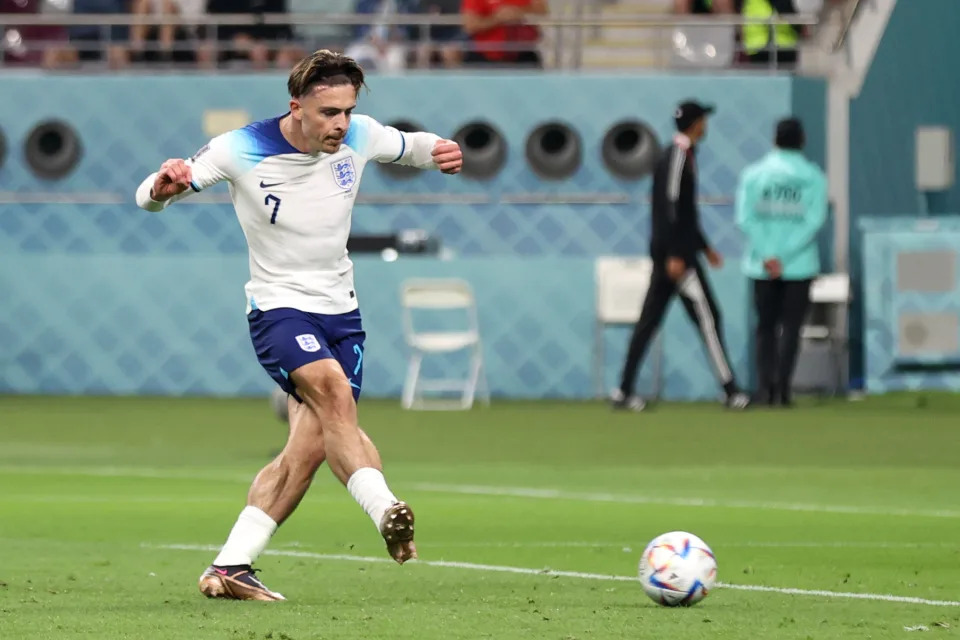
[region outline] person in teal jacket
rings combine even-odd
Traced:
[[[817,236],[827,218],[827,180],[821,168],[804,157],[805,136],[802,124],[798,119],[790,118],[780,121],[776,128],[775,148],[762,159],[744,170],[740,177],[736,200],[736,223],[746,236],[747,244],[743,258],[743,270],[753,283],[754,304],[757,316],[756,343],[758,384],[756,401],[760,404],[791,406],[791,385],[799,343],[800,330],[808,309],[811,282],[821,272]]]

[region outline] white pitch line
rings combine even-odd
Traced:
[[[558,548],[612,548],[632,550],[632,544],[628,543],[578,541],[543,541],[521,542],[445,542],[431,541],[430,546],[434,548]]]
[[[567,491],[559,489],[455,484],[415,483],[410,486],[412,490],[427,492],[498,497],[512,497],[622,504],[641,504],[699,508],[728,508],[859,515],[942,518],[960,519],[960,511],[941,509],[914,509],[843,505],[756,501],[730,501],[705,498],[674,498],[646,495]],[[122,467],[52,467],[0,465],[0,474],[55,475],[105,477],[131,477],[166,480],[208,481],[247,484],[252,481],[252,475],[227,472],[209,472],[199,473],[174,469]]]
[[[853,599],[944,607],[960,607],[960,601],[931,600],[922,598],[884,594],[841,592],[774,587],[769,586],[717,583],[717,587],[734,590],[814,597]],[[640,582],[637,577],[629,576],[519,567],[471,563],[452,561],[434,561],[414,560],[411,564],[455,569],[591,580],[627,582]],[[325,554],[302,551],[266,550],[263,555],[365,563],[393,564],[393,560],[382,557],[372,557],[342,554]],[[169,545],[143,545],[154,548],[170,550],[216,552],[221,549],[217,545],[195,545],[171,544]]]
[[[416,491],[498,497],[516,497],[538,499],[604,502],[619,504],[642,504],[691,507],[733,508],[866,515],[947,518],[960,518],[960,511],[950,510],[921,510],[855,506],[755,501],[730,501],[701,498],[668,498],[644,495],[616,494],[597,492],[574,492],[552,489],[474,485],[417,483],[410,486]]]
[[[823,549],[846,549],[850,548],[865,549],[960,549],[960,543],[928,542],[864,542],[842,541],[827,541],[825,542],[742,542],[720,543],[713,546],[721,548],[770,548],[775,549],[800,548]]]
[[[55,504],[185,504],[236,504],[238,500],[227,498],[186,497],[176,496],[101,496],[39,495],[24,494],[20,495],[10,495],[0,494],[0,503]]]
[[[165,480],[207,481],[230,483],[245,483],[249,485],[256,473],[242,474],[227,472],[197,472],[193,470],[181,470],[170,468],[95,466],[81,467],[0,465],[0,474],[95,477],[137,478]]]
[[[935,509],[914,509],[861,506],[755,501],[730,501],[705,498],[674,498],[646,495],[567,491],[559,489],[455,484],[413,483],[411,489],[425,492],[498,497],[512,497],[622,504],[640,504],[703,508],[728,508],[861,515],[942,518],[955,519],[960,518],[960,511]],[[6,465],[0,464],[0,474],[52,475],[106,477],[130,477],[165,480],[207,481],[247,484],[252,481],[252,475],[226,472],[211,472],[199,473],[174,469],[117,467],[49,467]]]
[[[821,549],[941,549],[960,549],[960,543],[914,542],[874,542],[836,541],[814,542],[810,541],[782,542],[736,542],[716,543],[712,546],[717,549],[730,548],[759,548],[782,549],[800,548]],[[434,548],[576,548],[603,549],[615,549],[632,552],[636,543],[618,542],[558,541],[504,542],[455,542],[431,541],[430,546]],[[290,546],[300,546],[298,543]]]

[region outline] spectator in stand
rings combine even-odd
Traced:
[[[102,51],[105,39],[107,47],[107,60],[109,67],[115,69],[127,66],[129,62],[129,53],[126,44],[129,39],[129,28],[124,25],[103,26],[99,25],[75,25],[68,28],[69,40],[74,46],[69,56],[74,61],[102,61]],[[73,0],[73,14],[120,14],[127,13],[126,0]]]
[[[398,14],[419,14],[419,0],[356,0],[355,13],[369,16],[370,23],[356,26],[354,30],[354,41],[343,53],[356,60],[364,69],[385,72],[394,72],[402,70],[408,65],[412,44],[418,37],[420,28],[413,25],[390,25],[383,19]]]
[[[797,49],[800,38],[806,34],[803,26],[788,24],[779,24],[772,27],[767,23],[743,24],[742,31],[742,40],[743,48],[749,62],[767,65],[774,61],[778,67],[789,67],[795,65],[798,59]],[[772,18],[797,13],[793,0],[742,0],[741,17],[757,20],[768,20]]]
[[[537,48],[540,38],[540,31],[537,26],[524,23],[527,17],[533,15],[545,15],[547,11],[546,0],[463,0],[461,7],[464,30],[471,40],[471,46],[464,58],[464,63],[471,64],[542,67],[541,57]]]
[[[304,45],[307,51],[314,51],[324,49],[335,51],[342,51],[351,40],[352,26],[340,24],[325,19],[321,22],[304,22],[292,25],[296,39]],[[326,18],[327,14],[340,15],[346,15],[354,13],[354,0],[288,0],[288,9],[291,14],[312,14],[318,17]]]
[[[134,25],[131,29],[131,57],[133,61],[181,62],[190,63],[196,62],[198,24],[202,19],[205,8],[205,0],[134,0],[132,10],[135,15],[146,16],[178,16],[183,20],[180,25],[168,24],[160,25],[142,24]]]
[[[418,51],[418,66],[424,68],[439,66],[446,68],[455,68],[461,65],[463,56],[462,47],[465,37],[461,25],[437,25],[429,27],[429,42],[422,45]],[[435,16],[456,16],[460,14],[461,8],[461,0],[420,0],[420,12]]]
[[[57,68],[72,58],[71,52],[61,46],[50,46],[56,42],[66,42],[67,32],[65,27],[40,25],[24,26],[17,25],[15,18],[6,16],[0,29],[0,64],[9,65],[42,66],[48,68]],[[8,14],[41,14],[41,0],[0,0],[0,15]]]
[[[734,0],[674,0],[674,13],[679,14],[732,14],[737,12],[734,4]]]
[[[215,63],[228,63],[239,60],[249,62],[255,70],[266,69],[272,61],[278,68],[290,68],[303,56],[303,51],[292,42],[293,34],[289,25],[279,24],[255,24],[253,25],[223,25],[216,28],[216,39],[220,45],[219,51],[215,54],[205,47],[200,59],[207,65]],[[206,11],[210,14],[224,14],[247,13],[262,15],[267,14],[287,14],[286,0],[207,0]]]

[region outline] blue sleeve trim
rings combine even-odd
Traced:
[[[196,182],[191,181],[190,184],[191,189],[195,192],[199,192],[202,190],[194,183]]]
[[[402,144],[400,154],[393,160],[390,162],[396,162],[400,160],[403,156],[405,152],[405,137],[402,132],[398,132],[400,135]]]
[[[368,117],[361,115],[356,115],[351,120],[348,130],[344,139],[344,144],[352,149],[358,154],[362,156],[366,156],[368,151],[369,137],[369,121]]]

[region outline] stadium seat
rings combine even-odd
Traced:
[[[648,257],[630,257],[600,256],[595,262],[596,307],[595,320],[594,375],[598,398],[607,395],[604,386],[605,356],[605,329],[610,326],[633,326],[639,318],[641,308],[649,286],[654,262]],[[659,398],[661,390],[662,346],[661,331],[657,333],[650,348],[653,361],[653,388],[652,397]]]
[[[404,335],[410,354],[402,397],[402,408],[407,409],[472,409],[476,395],[489,404],[489,389],[485,375],[475,296],[469,283],[461,279],[408,279],[401,284],[401,302],[403,309]],[[421,366],[426,355],[451,354],[456,352],[469,352],[469,370],[465,378],[454,379],[450,378],[422,379]],[[459,399],[455,401],[440,399],[424,400],[423,392],[459,392]],[[436,315],[431,323],[422,318],[415,323],[413,313],[417,310]],[[451,311],[457,317],[457,328],[450,328],[452,318],[447,317],[443,323],[439,316]],[[425,331],[419,330],[424,324],[430,328]]]

